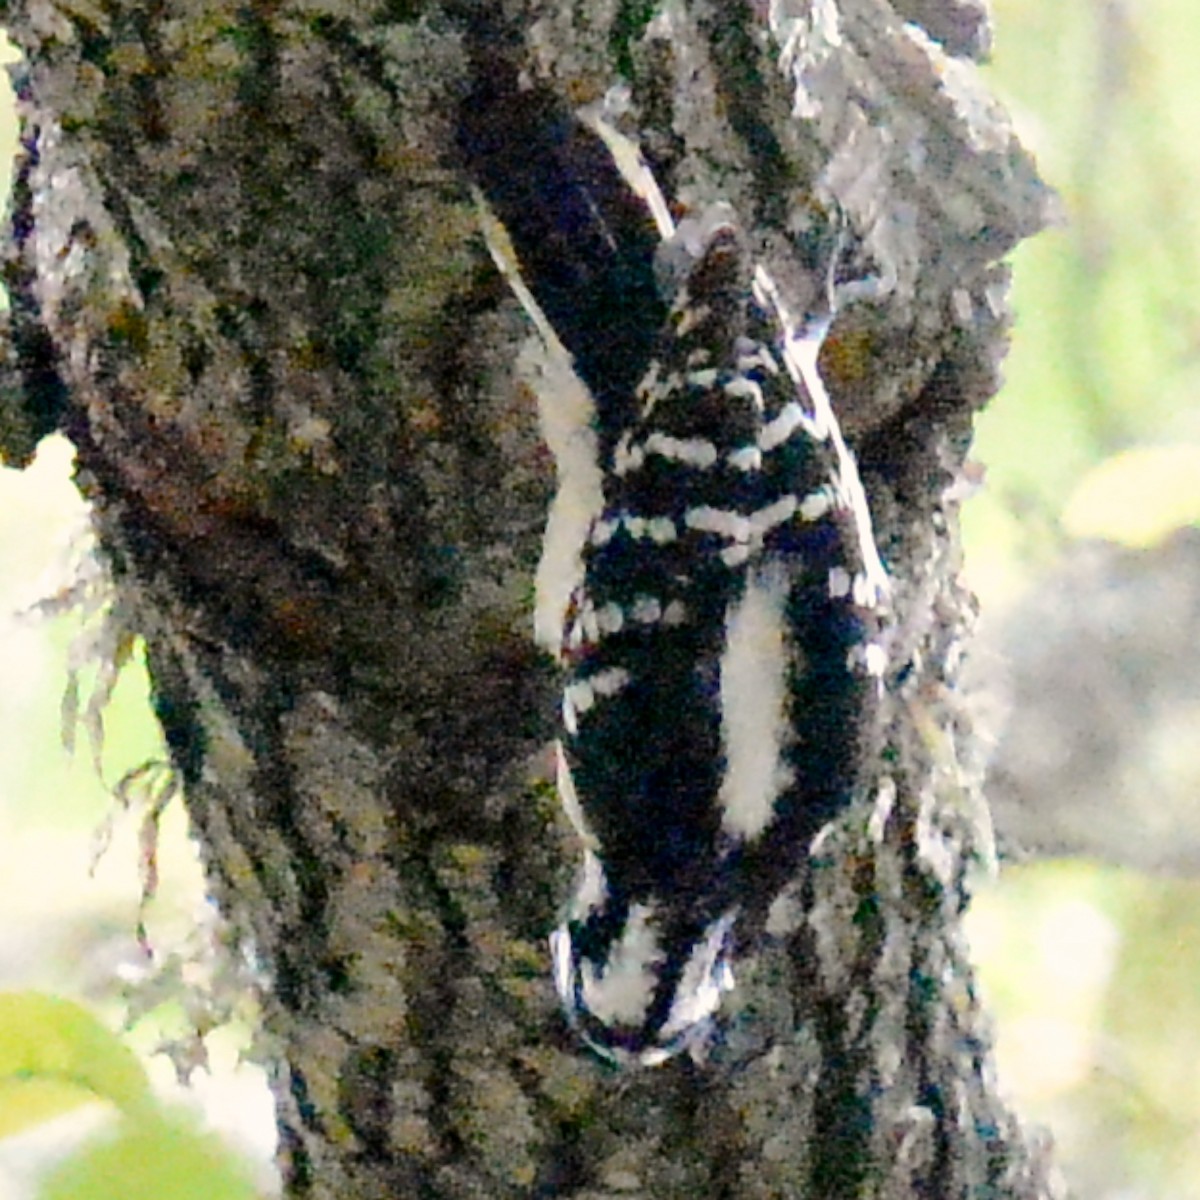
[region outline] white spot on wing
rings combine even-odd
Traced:
[[[798,502],[794,495],[789,494],[767,506],[752,513],[749,519],[753,536],[759,538],[774,528],[790,519],[797,512]]]
[[[702,532],[711,532],[735,541],[745,542],[750,538],[751,528],[749,520],[737,512],[703,505],[688,509],[684,517],[684,522],[687,527]]]
[[[738,375],[723,385],[724,394],[734,398],[741,397],[749,397],[754,403],[756,409],[760,412],[764,409],[764,401],[760,385],[755,381],[744,376]]]
[[[652,624],[658,622],[662,615],[662,608],[658,599],[643,595],[638,595],[630,607],[629,614],[633,621],[644,624]]]
[[[798,402],[791,401],[770,421],[761,428],[758,438],[759,448],[768,452],[786,441],[791,435],[804,421],[804,414]]]
[[[622,517],[622,522],[630,536],[639,540],[648,539],[660,545],[675,541],[678,535],[674,522],[668,517],[645,518],[627,514]]]
[[[594,547],[602,547],[610,541],[620,522],[597,519],[592,526],[589,540]]]
[[[641,468],[645,459],[645,451],[642,446],[631,443],[628,433],[619,440],[613,451],[613,473],[619,477]]]
[[[762,451],[756,446],[745,446],[729,453],[727,460],[730,466],[737,470],[752,471],[761,469],[762,463]]]
[[[592,689],[597,696],[610,697],[615,695],[627,685],[630,679],[630,673],[623,668],[613,667],[596,673],[589,678],[589,682]]]
[[[647,523],[647,531],[651,539],[659,545],[675,541],[678,535],[674,522],[670,518],[664,517],[650,519]]]
[[[777,287],[762,265],[755,268],[754,293],[773,309],[784,331],[784,360],[789,372],[806,393],[812,404],[814,436],[829,437],[838,461],[839,484],[855,523],[857,540],[863,560],[873,605],[883,600],[889,593],[887,574],[879,557],[866,498],[854,459],[846,445],[828,394],[818,368],[818,356],[831,322],[829,315],[801,329],[787,307]]]
[[[599,641],[600,633],[594,606],[590,599],[585,601],[578,614],[577,621],[582,633],[583,639],[586,644],[594,644]]]
[[[760,367],[770,375],[776,376],[781,372],[778,364],[768,348],[759,343],[746,340],[738,345],[737,350],[736,368],[739,373],[746,374]]]
[[[661,619],[662,623],[669,627],[680,626],[686,619],[686,608],[680,600],[674,599],[669,602],[663,611]]]
[[[577,715],[586,714],[593,706],[595,702],[595,694],[589,682],[581,680],[577,680],[568,685],[564,692],[564,704],[569,703]]]
[[[815,521],[826,515],[833,508],[833,496],[828,488],[822,487],[805,496],[799,507],[799,514],[804,521]]]
[[[655,431],[647,437],[644,444],[646,453],[653,453],[665,458],[701,468],[711,467],[717,460],[717,449],[710,441],[698,438],[680,439]]]
[[[597,611],[597,620],[599,628],[602,634],[612,634],[620,632],[624,622],[624,613],[618,604],[610,602]]]

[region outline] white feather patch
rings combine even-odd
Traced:
[[[583,577],[581,551],[603,506],[602,481],[595,435],[592,428],[593,400],[574,372],[566,353],[557,342],[552,346],[528,339],[518,357],[518,371],[528,380],[537,395],[542,436],[554,455],[558,487],[549,511],[535,583],[534,635],[537,644],[558,658],[563,644],[563,620],[571,596]],[[593,542],[601,544],[599,530],[592,529]]]
[[[744,594],[727,614],[725,647],[720,663],[721,735],[726,767],[719,793],[723,831],[747,841],[761,834],[771,821],[776,799],[789,780],[782,752],[788,735],[787,662],[784,607],[790,581],[780,565],[750,573]]]
[[[677,1036],[710,1017],[719,1007],[722,993],[731,990],[734,985],[733,974],[728,962],[728,946],[734,922],[734,913],[726,913],[709,927],[704,937],[695,944],[681,978],[667,1019],[658,1036],[665,1041]]]
[[[640,1024],[653,999],[658,977],[657,970],[665,958],[656,932],[650,921],[651,909],[644,904],[633,905],[619,940],[612,947],[608,958],[601,971],[585,958],[579,965],[581,1000],[586,1009],[604,1024]]]
[[[704,469],[714,465],[718,457],[716,448],[709,440],[698,438],[681,439],[656,431],[647,436],[644,444],[646,453],[653,453],[667,459]]]

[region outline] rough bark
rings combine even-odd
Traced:
[[[972,601],[958,581],[957,499],[974,413],[994,392],[1006,334],[1004,253],[1044,221],[1048,197],[966,58],[986,44],[986,13],[973,1],[822,0],[506,3],[516,65],[571,106],[596,100],[620,77],[630,84],[639,135],[667,193],[685,208],[729,200],[770,253],[797,220],[837,208],[884,282],[884,299],[846,311],[821,361],[859,460],[894,586],[897,621],[884,750],[862,799],[832,828],[797,893],[799,929],[742,967],[724,1038],[710,1059],[617,1076],[582,1056],[561,1025],[544,951],[577,852],[554,803],[545,754],[555,714],[553,669],[531,642],[532,584],[553,480],[528,382],[513,365],[528,328],[484,251],[466,181],[451,155],[455,102],[466,86],[460,12],[425,3],[25,2],[8,4],[4,21],[27,57],[21,72],[22,147],[7,281],[13,302],[3,452],[19,462],[42,431],[65,429],[124,605],[146,643],[156,705],[221,909],[270,979],[265,1019],[282,1055],[276,1090],[289,1195],[362,1199],[404,1196],[1042,1197],[1052,1193],[1045,1158],[998,1099],[959,919],[967,899],[965,866],[981,846],[971,730],[954,688]]]

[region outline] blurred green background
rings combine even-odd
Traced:
[[[1015,255],[1016,326],[1005,391],[980,420],[976,457],[987,465],[987,487],[967,505],[968,573],[987,613],[1000,614],[1019,602],[1075,537],[1104,536],[1143,546],[1200,517],[1200,407],[1189,401],[1200,379],[1200,145],[1193,128],[1200,109],[1200,27],[1193,0],[995,0],[997,43],[990,78],[1065,204],[1068,220]],[[27,472],[0,471],[0,804],[0,989],[38,987],[85,999],[145,1055],[156,1083],[171,1092],[183,1078],[212,1123],[263,1162],[272,1141],[271,1109],[261,1073],[239,1061],[253,1024],[253,1002],[211,1010],[216,934],[179,802],[167,807],[158,841],[159,893],[142,909],[139,863],[145,863],[145,805],[114,806],[109,790],[128,770],[162,755],[139,663],[124,672],[105,715],[100,777],[83,729],[73,759],[64,753],[62,700],[73,669],[84,702],[96,682],[97,664],[87,648],[105,614],[41,615],[30,606],[68,586],[86,529],[84,512],[71,484],[69,446],[51,438]],[[1062,1171],[1079,1195],[1101,1200],[1200,1200],[1200,886],[1082,862],[1060,861],[1014,867],[981,888],[968,925],[985,995],[995,1014],[1000,1076],[1021,1111],[1054,1129]],[[0,1200],[5,1200],[4,1145],[0,1141]],[[95,857],[100,829],[109,833],[107,850]]]
[[[1194,0],[1058,0],[995,0],[997,39],[990,79],[1065,205],[1068,223],[1033,240],[1014,255],[1016,328],[1003,392],[979,421],[975,455],[987,465],[987,488],[966,506],[967,572],[985,610],[1003,618],[1076,538],[1107,537],[1129,545],[1152,546],[1176,527],[1200,522],[1200,232],[1200,71],[1200,22]],[[1100,1200],[1191,1200],[1200,1196],[1200,884],[1086,862],[1059,860],[1012,868],[975,900],[968,929],[996,1026],[999,1074],[1021,1112],[1053,1129],[1060,1167],[1076,1195]],[[1190,729],[1180,767],[1196,779],[1200,729]],[[1200,699],[1200,657],[1192,653],[1195,690]]]

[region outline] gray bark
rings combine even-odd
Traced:
[[[1052,1194],[1046,1158],[996,1096],[986,1030],[959,931],[967,864],[982,844],[973,735],[954,689],[972,603],[958,579],[957,490],[975,411],[994,393],[1006,334],[1004,253],[1046,220],[1048,194],[973,70],[901,17],[916,17],[954,53],[976,53],[988,40],[980,4],[883,0],[506,4],[519,67],[572,106],[598,99],[621,75],[630,83],[639,135],[669,196],[689,208],[730,201],[769,253],[804,212],[838,209],[884,282],[883,299],[844,312],[821,364],[858,457],[894,586],[897,620],[883,750],[859,802],[831,830],[797,891],[799,927],[741,968],[724,1041],[709,1059],[616,1076],[584,1057],[562,1027],[544,948],[577,853],[556,806],[546,758],[556,708],[553,672],[530,639],[533,578],[553,482],[528,385],[513,365],[528,328],[484,252],[466,182],[447,150],[467,66],[457,24],[435,4],[22,3],[8,4],[4,21],[26,55],[21,110],[25,138],[7,280],[14,304],[0,450],[17,462],[49,427],[67,431],[123,605],[146,642],[155,701],[221,910],[270,978],[265,1020],[281,1054],[276,1090],[288,1195],[348,1199],[407,1196],[1043,1197]]]

